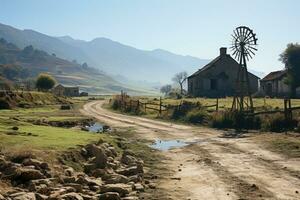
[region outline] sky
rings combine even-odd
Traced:
[[[253,0],[249,1],[229,0],[103,0],[0,0],[0,22],[21,29],[32,29],[53,36],[61,36],[68,35],[76,39],[89,40],[99,37],[105,37],[143,50],[164,49],[182,55],[190,55],[205,59],[212,59],[218,55],[220,46],[229,47],[231,43],[231,35],[234,29],[241,25],[249,26],[258,36],[258,51],[256,55],[248,64],[251,69],[267,73],[274,70],[281,70],[284,66],[278,59],[280,54],[285,48],[288,43],[300,42],[300,0]]]

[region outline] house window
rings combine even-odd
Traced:
[[[210,79],[210,89],[213,90],[217,90],[218,88],[218,80],[216,79]]]

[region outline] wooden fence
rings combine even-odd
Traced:
[[[181,109],[184,105],[185,101],[181,101],[178,105],[173,105],[167,104],[163,101],[161,97],[155,102],[152,101],[139,99],[135,100],[129,97],[126,93],[122,92],[121,91],[121,95],[118,95],[119,103],[121,105],[121,109],[125,110],[129,109],[133,111],[137,111],[141,110],[145,112],[145,113],[149,110],[157,111],[158,115],[161,117],[162,113],[174,108]],[[282,100],[284,105],[283,109],[279,109],[266,111],[262,111],[249,113],[250,112],[245,112],[245,115],[249,116],[266,115],[270,115],[276,113],[282,113],[287,121],[289,121],[293,119],[293,111],[300,110],[300,106],[292,107],[291,99],[286,98]],[[217,98],[215,104],[209,105],[202,105],[201,102],[194,103],[193,107],[198,108],[206,109],[209,108],[215,108],[214,111],[219,111],[219,99]]]
[[[140,100],[142,99],[135,100],[129,97],[125,92],[121,91],[121,95],[118,95],[116,98],[117,101],[119,101],[119,105],[121,105],[121,109],[124,110],[138,111],[141,110],[145,112],[146,114],[147,110],[152,110],[157,111],[158,115],[161,117],[162,113],[174,108],[181,109],[184,105],[184,101],[182,101],[177,105],[172,105],[164,103],[161,97],[157,100],[155,100],[159,102],[148,101]],[[195,103],[194,107],[203,108],[215,108],[215,111],[218,111],[219,107],[219,103],[218,99],[216,99],[216,103],[212,105],[203,105],[202,106],[200,102]]]

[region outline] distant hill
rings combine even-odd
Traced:
[[[46,72],[52,74],[58,81],[60,83],[67,85],[75,85],[79,86],[81,90],[90,92],[91,93],[104,93],[109,94],[114,93],[118,93],[122,90],[132,93],[149,93],[145,90],[133,89],[118,82],[109,76],[97,69],[92,68],[85,64],[81,65],[77,63],[62,59],[54,55],[50,55],[44,51],[38,50],[29,45],[23,49],[19,49],[16,45],[10,43],[3,39],[0,39],[0,73],[11,81],[17,81],[34,78],[41,72]]]
[[[111,40],[106,38],[97,38],[89,42],[80,40],[76,40],[68,36],[62,37],[53,37],[31,30],[20,30],[4,24],[0,24],[0,38],[3,38],[15,44],[20,48],[31,45],[38,49],[44,50],[50,54],[54,53],[59,57],[70,60],[76,60],[80,63],[87,62],[89,65],[102,70],[110,74],[117,75],[121,75],[131,80],[155,82],[169,82],[172,76],[176,73],[184,70],[192,72],[194,70],[208,62],[204,60],[188,56],[184,56],[178,55],[162,50],[146,51],[134,48]]]

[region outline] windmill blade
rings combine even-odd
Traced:
[[[246,38],[244,42],[246,43],[247,41],[251,39],[253,32],[251,29],[248,29],[248,34],[247,32]]]
[[[252,48],[250,49],[257,51],[259,50],[255,48],[250,45],[248,45],[248,48]]]
[[[248,51],[254,55],[255,55],[255,51],[254,53],[249,47],[247,50]]]
[[[254,42],[255,45],[257,40],[256,38],[256,34],[253,34],[252,32],[251,37],[248,38],[247,41],[245,41],[246,43],[249,42],[250,43],[250,42]],[[252,39],[252,40],[251,40]],[[251,41],[250,40],[251,40]]]
[[[250,49],[245,48],[245,50],[248,56],[252,59],[251,52],[247,51]],[[252,51],[252,53],[253,53],[253,52]],[[254,53],[254,55],[255,55],[255,54]],[[248,59],[248,61],[249,61],[249,60]]]

